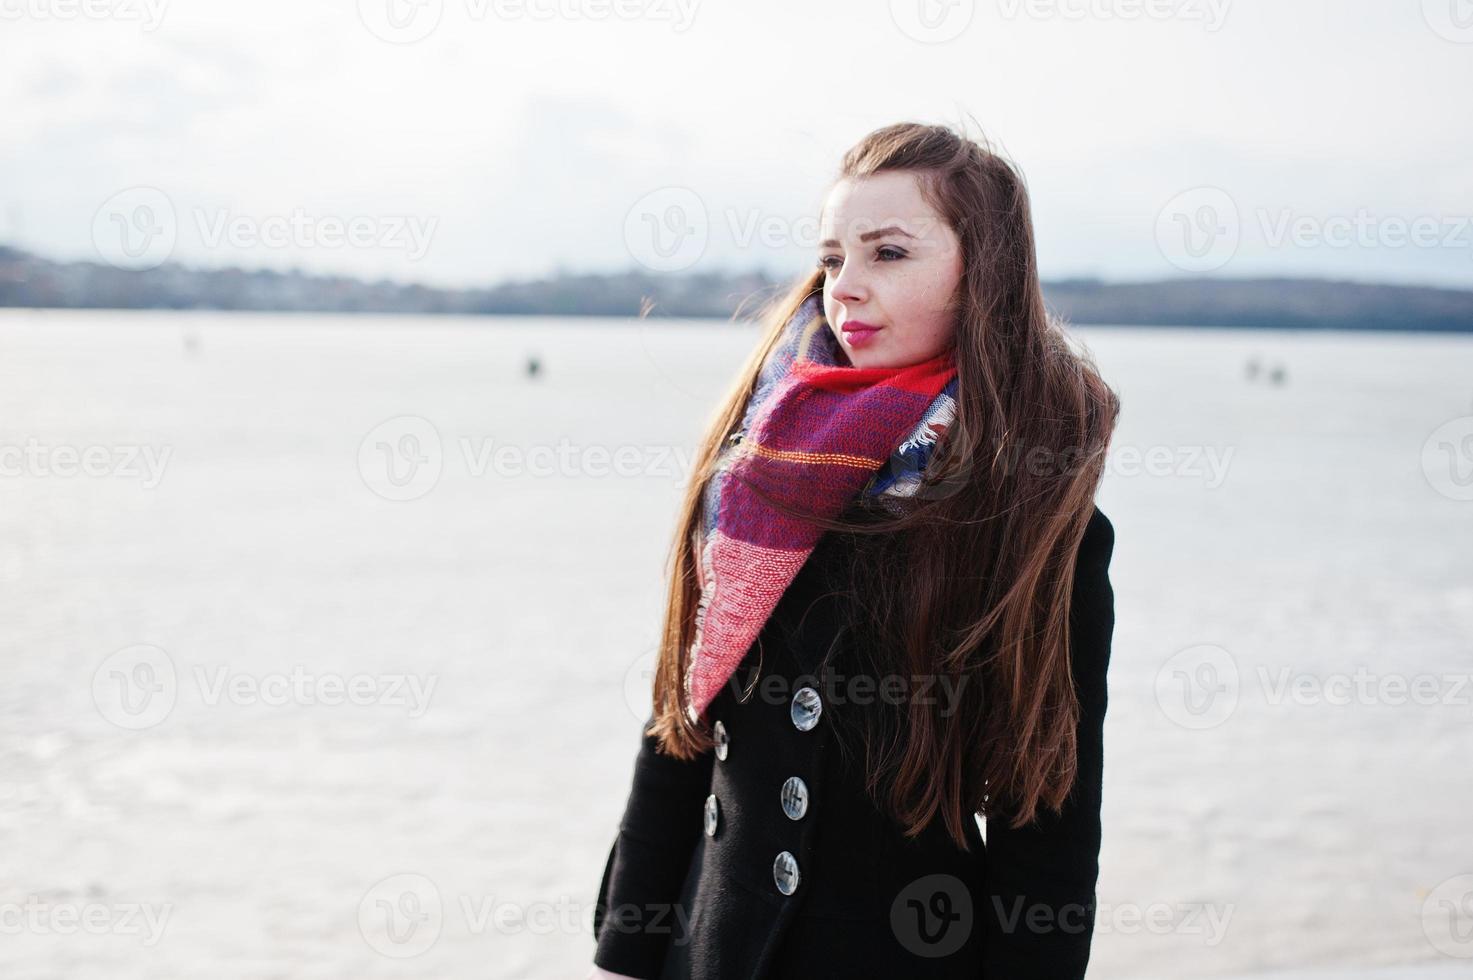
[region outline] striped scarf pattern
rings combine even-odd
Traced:
[[[762,498],[763,493],[804,513],[833,519],[861,494],[886,504],[915,494],[938,440],[956,416],[956,369],[952,350],[903,368],[854,368],[826,323],[820,292],[803,301],[760,369],[740,427],[719,449],[715,473],[704,489],[696,545],[699,598],[685,681],[693,721],[698,721],[741,662],[783,594],[813,550],[823,531],[807,519],[788,516]]]

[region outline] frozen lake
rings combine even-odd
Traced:
[[[663,591],[661,575],[688,452],[755,335],[736,326],[602,321],[0,310],[0,755],[0,976],[22,978],[582,978],[590,961],[592,900],[629,786]],[[1117,618],[1106,741],[1105,833],[1092,978],[1176,980],[1308,968],[1341,978],[1377,966],[1428,966],[1433,978],[1473,973],[1473,414],[1473,338],[1079,327],[1124,407],[1100,506],[1114,522]]]

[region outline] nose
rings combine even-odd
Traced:
[[[846,261],[842,265],[840,271],[830,284],[829,291],[831,298],[839,302],[858,305],[863,303],[867,297],[867,285],[864,281],[863,271],[860,263]]]

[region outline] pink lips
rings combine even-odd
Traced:
[[[841,332],[851,347],[860,347],[870,342],[882,328],[856,320],[849,320],[841,323]]]

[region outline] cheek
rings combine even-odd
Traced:
[[[839,325],[838,319],[839,317],[839,311],[835,302],[830,298],[827,286],[824,286],[823,309],[826,322],[837,337]]]
[[[919,281],[913,281],[911,288],[906,290],[903,299],[906,321],[913,325],[909,338],[912,346],[919,349],[936,350],[949,343],[954,332],[951,313],[946,309],[950,293],[944,288],[945,284],[938,277],[928,277]]]
[[[915,279],[905,283],[896,298],[906,320],[929,332],[935,329],[936,324],[943,321],[946,296],[928,279]]]

